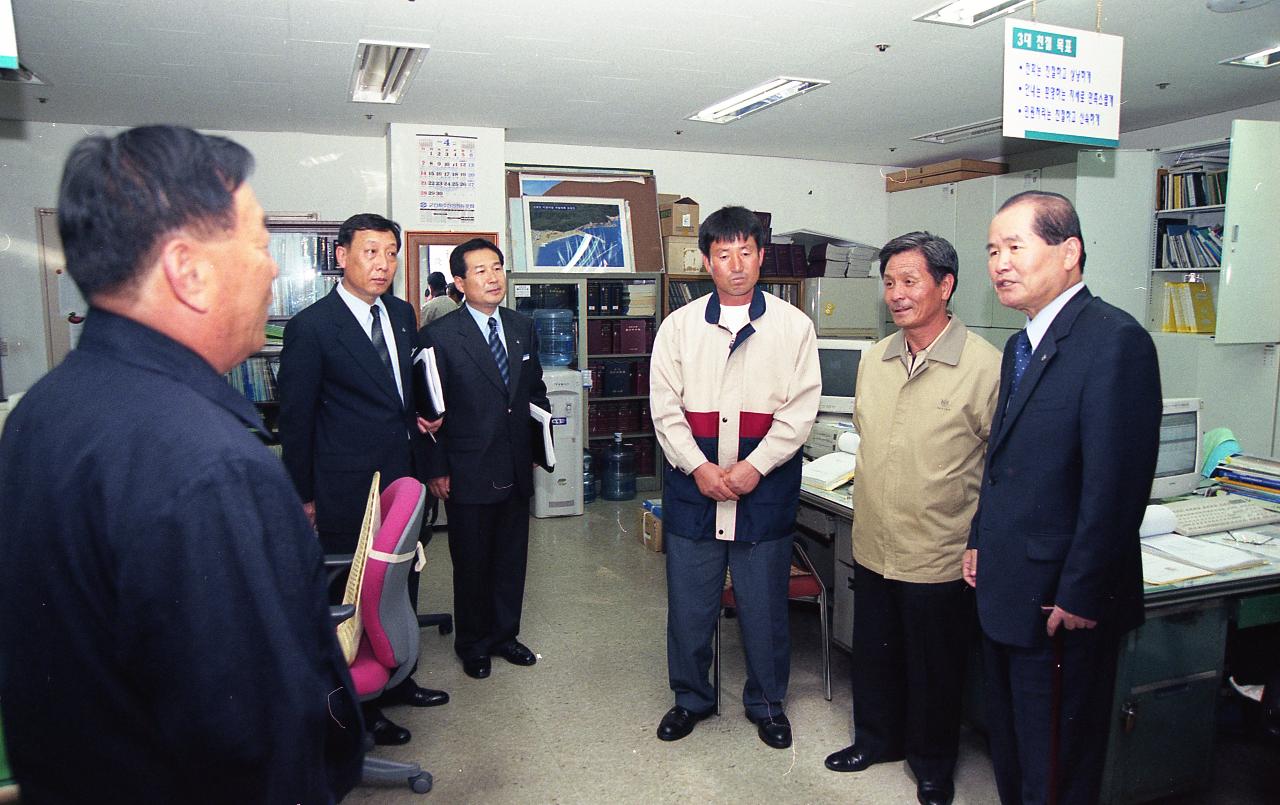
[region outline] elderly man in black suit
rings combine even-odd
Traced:
[[[533,493],[532,470],[534,459],[529,403],[550,410],[531,318],[501,305],[507,291],[503,255],[496,245],[478,237],[456,247],[450,257],[451,273],[465,303],[419,331],[422,348],[434,347],[445,398],[445,414],[434,443],[429,443],[426,475],[432,494],[445,501],[454,580],[455,649],[468,676],[479,679],[490,675],[492,654],[522,666],[535,665],[536,655],[518,640],[528,548],[529,499]]]
[[[964,578],[975,588],[984,646],[985,695],[992,755],[1000,797],[1003,803],[1089,803],[1097,800],[1111,720],[1109,716],[1121,637],[1144,620],[1139,531],[1156,463],[1161,401],[1157,356],[1149,333],[1128,314],[1091,295],[1083,283],[1085,251],[1078,217],[1067,198],[1052,193],[1025,192],[1006,200],[989,227],[988,269],[1000,303],[1026,313],[1029,324],[1006,344],[999,393],[979,501],[964,559]]]
[[[294,316],[286,325],[278,383],[281,403],[279,429],[285,464],[327,553],[354,553],[373,473],[380,472],[383,487],[401,477],[414,476],[417,439],[428,427],[416,416],[410,370],[415,320],[412,305],[390,294],[401,244],[400,226],[380,215],[366,212],[347,219],[339,229],[335,256],[344,273],[341,282],[326,296]],[[449,701],[445,692],[421,688],[410,677],[382,698],[387,702],[433,707]],[[365,713],[376,742],[383,744],[404,744],[411,735],[371,709]],[[410,596],[416,603],[417,573],[410,574]]]

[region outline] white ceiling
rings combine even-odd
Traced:
[[[993,135],[946,147],[913,142],[914,135],[995,117],[1001,113],[1002,20],[971,30],[912,22],[911,17],[941,0],[549,0],[13,0],[20,56],[49,86],[0,85],[0,119],[118,125],[169,122],[209,129],[304,132],[381,136],[389,122],[429,122],[506,128],[508,140],[782,156],[876,164],[915,165],[958,156],[992,157],[1038,146]],[[1280,43],[1280,1],[1235,14],[1212,13],[1202,0],[1105,0],[1101,31],[1125,36],[1122,132],[1280,99],[1280,71],[1218,66],[1219,60]],[[402,105],[352,104],[347,88],[358,38],[425,43],[432,48]],[[829,79],[832,85],[724,127],[684,120],[699,109],[777,74]],[[1041,0],[1037,19],[1053,25],[1093,29],[1097,0]]]

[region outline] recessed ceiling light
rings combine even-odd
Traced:
[[[917,21],[972,28],[1010,14],[1032,4],[1032,0],[951,0],[912,18]]]
[[[354,102],[397,104],[401,102],[404,94],[429,50],[429,45],[359,40],[349,89]]]
[[[831,83],[827,80],[784,77],[778,77],[704,109],[686,119],[702,122],[721,124],[732,122],[760,110],[826,85]]]
[[[963,126],[950,128],[912,137],[913,140],[938,144],[946,144],[1002,132],[1002,116],[992,119],[969,124]]]
[[[1221,61],[1220,64],[1255,68],[1266,68],[1275,66],[1280,63],[1280,46],[1271,48]]]

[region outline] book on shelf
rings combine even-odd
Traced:
[[[277,400],[276,376],[279,368],[279,357],[255,356],[247,359],[227,373],[226,377],[230,385],[252,402],[272,402]]]
[[[1157,175],[1159,191],[1160,209],[1167,210],[1221,205],[1225,203],[1228,173],[1224,166],[1210,169],[1198,168],[1191,166],[1169,170],[1160,170]]]
[[[1160,235],[1160,251],[1159,266],[1165,268],[1215,268],[1221,265],[1221,227],[1199,227],[1169,220],[1161,222],[1158,228]]]

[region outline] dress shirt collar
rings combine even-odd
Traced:
[[[1026,331],[1033,352],[1036,350],[1056,317],[1067,303],[1084,287],[1083,280],[1068,288],[1047,305],[1032,319],[1028,320]]]
[[[371,307],[375,305],[381,309],[380,318],[385,321],[387,317],[387,309],[381,298],[377,297],[372,305],[359,298],[345,287],[341,281],[336,286],[339,296],[361,324],[364,331],[368,333],[372,320]]]
[[[464,302],[464,306],[479,328],[486,342],[489,336],[489,330],[488,321],[492,316],[497,322],[497,326],[500,340],[505,344],[505,331],[500,311],[500,307],[495,309],[492,315],[487,315],[472,306],[468,303]]]

